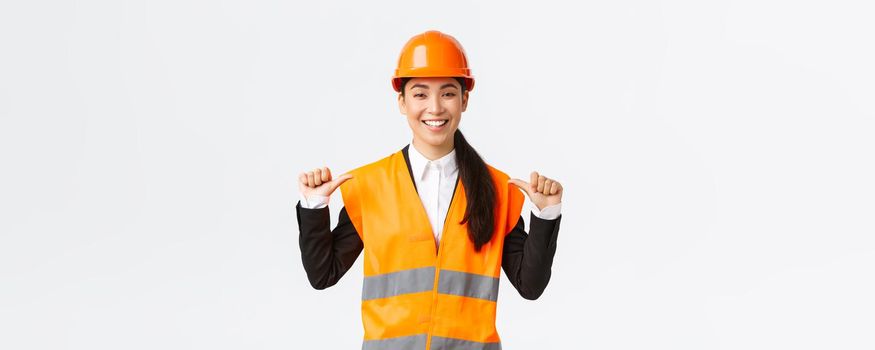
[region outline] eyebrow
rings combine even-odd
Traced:
[[[412,86],[411,89],[418,88],[423,88],[427,89],[429,88],[427,85],[423,84],[416,84]],[[455,88],[457,88],[456,85],[455,85],[451,83],[448,83],[443,85],[438,89],[442,89],[450,87]]]

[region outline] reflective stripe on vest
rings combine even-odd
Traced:
[[[427,334],[400,337],[377,340],[371,340],[363,342],[362,350],[420,350],[425,349],[427,340]]]
[[[375,340],[365,341],[362,346],[362,350],[421,350],[425,348],[427,339],[427,334],[421,334],[417,335]],[[491,342],[487,343],[470,341],[445,337],[433,336],[429,350],[502,350],[500,342]]]
[[[433,336],[431,342],[430,350],[501,350],[501,346],[500,342],[489,342],[489,343],[469,341],[460,339],[447,338],[445,337]]]
[[[424,267],[368,277],[364,278],[362,300],[369,300],[390,297],[408,293],[428,292],[432,290],[435,276],[435,267]],[[497,300],[499,284],[499,278],[449,270],[441,270],[438,285],[438,292],[445,294],[463,296],[493,301]]]
[[[367,300],[383,298],[409,293],[413,293],[430,291],[434,288],[435,267],[428,267],[406,270],[368,277],[364,278],[363,285],[362,300]]]
[[[440,293],[497,301],[499,282],[499,278],[449,270],[441,270],[439,278],[438,291]]]

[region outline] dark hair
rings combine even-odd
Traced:
[[[467,199],[467,205],[463,220],[459,224],[468,223],[468,234],[469,238],[475,246],[475,250],[479,252],[482,246],[492,239],[494,227],[494,215],[496,192],[490,173],[485,162],[464,137],[461,130],[457,129],[454,134],[454,144],[460,179],[463,185]],[[455,78],[460,84],[462,97],[467,89],[463,78]],[[400,95],[404,96],[406,84],[411,78],[402,78]]]

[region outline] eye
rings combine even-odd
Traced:
[[[452,92],[448,92],[443,95],[446,96],[452,97],[456,96],[456,94]]]
[[[425,94],[421,93],[415,93],[413,96],[417,98],[420,98],[425,96]]]

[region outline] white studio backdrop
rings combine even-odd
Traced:
[[[319,292],[309,286],[301,263],[295,209],[298,173],[324,165],[340,173],[396,152],[413,137],[397,108],[389,80],[404,41],[423,30],[437,29],[455,36],[466,48],[477,83],[460,128],[489,163],[520,179],[535,169],[564,183],[563,218],[551,283],[540,300],[523,300],[502,276],[497,325],[506,349],[875,349],[875,184],[875,65],[873,6],[867,1],[708,1],[488,2],[104,1],[9,1],[0,5],[0,349],[360,349],[362,258],[336,286]],[[330,202],[333,225],[343,204],[337,192]]]

